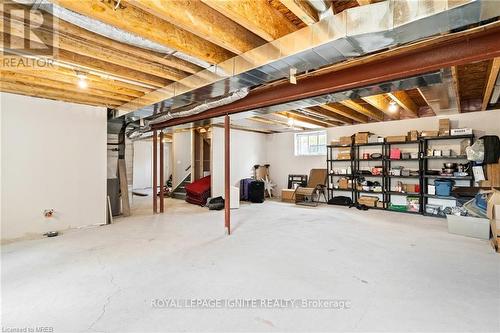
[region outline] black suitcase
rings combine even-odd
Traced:
[[[264,202],[265,190],[265,186],[264,182],[260,181],[252,181],[248,186],[248,200],[253,203],[260,203]]]
[[[248,192],[249,194],[249,187],[250,185],[254,180],[250,178],[245,178],[247,179],[241,179],[240,184],[240,200],[245,201],[249,201]]]

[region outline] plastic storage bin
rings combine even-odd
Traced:
[[[449,179],[436,179],[434,182],[436,195],[441,196],[450,196],[454,181]]]

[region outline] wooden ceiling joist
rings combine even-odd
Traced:
[[[231,124],[230,127],[232,129],[250,132],[266,134],[271,134],[278,133],[278,132],[270,130],[264,129],[260,129],[252,128],[245,126],[235,124]],[[214,124],[213,127],[217,127],[222,128],[225,126],[222,124]]]
[[[59,50],[55,58],[59,60],[86,68],[126,79],[132,81],[140,82],[153,87],[161,88],[173,82],[173,81],[141,72],[139,71],[130,69],[126,67],[117,65],[104,61],[70,52],[63,50]]]
[[[276,125],[288,128],[291,126],[286,121],[282,121],[275,119],[271,119],[264,116],[255,116],[247,119],[257,122],[264,123],[270,125]],[[294,126],[293,125],[294,129],[305,130],[305,128],[303,127],[298,126]]]
[[[248,118],[249,120],[257,122],[266,124],[273,125],[280,124],[277,121],[262,117],[258,116],[256,116]]]
[[[159,17],[181,28],[209,41],[234,53],[239,54],[257,47],[265,43],[264,40],[200,1],[174,0],[127,0],[127,2],[151,14]]]
[[[24,83],[42,87],[45,87],[69,91],[73,90],[77,87],[76,84],[66,83],[56,81],[45,78],[32,76],[25,74],[17,72],[2,71],[0,75],[2,81],[1,85],[5,82],[24,82]],[[84,92],[84,93],[98,97],[102,97],[111,100],[116,100],[116,102],[120,104],[130,101],[133,97],[127,96],[112,92],[100,90],[93,87],[88,87]]]
[[[1,85],[1,89],[2,91],[31,96],[71,102],[83,104],[104,106],[115,107],[119,106],[121,102],[113,99],[109,99],[101,97],[97,97],[83,92],[76,95],[74,91],[66,91],[59,89],[44,87],[45,86],[32,85],[21,82],[10,82],[2,80]]]
[[[298,28],[290,22],[284,15],[274,8],[265,0],[200,0],[204,3],[227,17],[233,21],[236,22],[255,34],[267,41],[272,41],[296,30]]]
[[[114,81],[110,80],[98,80],[94,78],[87,76],[88,86],[89,89],[95,89],[106,92],[120,94],[120,95],[128,97],[128,102],[136,98],[141,97],[144,93],[128,89],[118,86],[114,85]],[[46,71],[36,70],[38,71],[29,72],[29,75],[38,78],[46,78],[58,82],[62,83],[71,84],[76,88],[78,85],[78,78],[75,76],[68,76],[54,75],[55,71]]]
[[[46,45],[49,45],[70,52],[95,59],[108,62],[117,65],[160,77],[171,80],[180,80],[188,75],[188,73],[156,63],[151,61],[109,48],[109,46],[96,44],[95,42],[89,42],[77,36],[67,36],[63,34],[57,34],[57,45],[53,45],[54,37],[52,32],[37,31],[37,38]],[[18,38],[23,38],[25,35],[25,27],[21,22],[15,21],[11,21],[9,34]]]
[[[197,65],[177,57],[143,49],[113,40],[81,28],[77,26],[61,20],[59,20],[57,24],[57,28],[59,32],[68,36],[77,36],[87,41],[106,46],[112,49],[144,59],[181,71],[192,74],[196,73],[204,69]]]
[[[365,106],[353,100],[345,100],[340,102],[343,105],[364,115],[372,119],[379,121],[383,121],[384,119],[383,115],[379,112],[375,112],[371,110]]]
[[[405,91],[398,91],[390,93],[389,92],[388,96],[399,105],[399,106],[407,111],[414,116],[418,117],[418,113],[419,107],[411,98]]]
[[[393,119],[397,119],[399,116],[399,112],[391,112],[389,108],[391,102],[391,98],[385,94],[381,94],[377,95],[374,95],[361,98],[366,102],[385,114],[390,118]]]
[[[139,82],[146,85],[159,88],[167,85],[173,81],[169,80],[125,67],[90,57],[60,49],[56,49],[53,59],[67,63],[81,68],[82,70],[87,69],[123,78],[133,82]],[[16,36],[11,35],[10,38],[14,43],[23,43],[22,39]],[[7,37],[5,33],[2,33],[2,40],[5,40]],[[32,45],[37,44],[32,41],[31,40]]]
[[[282,112],[276,113],[288,118],[293,119],[304,123],[309,124],[320,127],[329,127],[333,125],[329,123],[329,122],[313,118],[313,117],[308,116],[292,111],[285,111],[287,112]]]
[[[144,92],[124,87],[117,82],[112,80],[107,80],[91,75],[87,75],[86,77],[89,84],[89,88],[92,88],[104,91],[117,93],[129,97],[129,100],[142,96]],[[45,78],[53,81],[72,84],[76,87],[78,82],[78,78],[74,71],[69,70],[68,74],[64,73],[60,73],[56,68],[52,70],[44,70],[22,71],[18,71],[18,73],[40,78]]]
[[[494,58],[491,62],[489,69],[488,76],[485,89],[483,96],[483,98],[481,110],[485,111],[491,98],[500,69],[500,58]]]
[[[307,1],[299,0],[279,0],[285,6],[303,22],[307,25],[311,25],[315,23],[319,20],[318,14],[315,9],[311,7]]]
[[[369,118],[341,104],[337,103],[334,104],[330,104],[320,105],[319,107],[324,109],[335,114],[337,114],[347,118],[351,119],[356,122],[361,123],[367,123]]]
[[[141,86],[121,81],[114,80],[87,73],[86,77],[89,82],[89,86],[98,89],[106,91],[114,92],[136,98],[144,95],[144,93],[149,91],[152,89]],[[21,69],[16,71],[17,73],[24,74],[36,77],[45,78],[56,81],[66,83],[77,84],[78,79],[76,75],[76,70],[55,65],[46,69]],[[0,55],[0,60],[3,64],[5,57]],[[10,68],[4,68],[2,69],[8,71]]]
[[[325,117],[329,120],[330,120],[343,124],[349,124],[347,125],[353,124],[353,121],[350,119],[334,113],[320,107],[311,107],[306,109],[309,112],[317,115],[321,117]]]
[[[171,56],[157,52],[147,50],[114,40],[92,32],[60,19],[55,22],[52,16],[46,14],[44,17],[44,22],[47,21],[47,25],[51,27],[55,27],[58,34],[63,35],[69,38],[76,38],[76,41],[84,41],[88,44],[93,45],[97,45],[142,59],[165,66],[169,68],[188,73],[193,74],[203,69],[203,68],[187,61]],[[0,12],[8,10],[10,18],[16,13],[15,9],[26,9],[27,7],[22,5],[9,3],[0,7]],[[20,18],[23,22],[25,18]]]
[[[96,0],[81,1],[69,0],[53,0],[55,3],[78,13],[100,21],[152,41],[210,63],[219,63],[233,56],[233,53],[198,36],[192,33],[182,29],[156,16],[150,14],[138,8],[126,3],[115,10],[112,3]]]

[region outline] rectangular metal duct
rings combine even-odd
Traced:
[[[500,6],[493,0],[391,0],[383,2],[349,9],[271,42],[232,58],[163,88],[147,94],[120,107],[118,114],[143,118],[153,115],[153,106],[143,106],[155,104],[160,108],[174,112],[176,108],[226,95],[238,89],[253,87],[288,77],[290,68],[297,68],[297,73],[303,73],[353,58],[422,39],[455,29],[465,28],[469,25],[500,16]]]

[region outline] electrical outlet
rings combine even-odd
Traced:
[[[45,211],[44,209],[43,215],[44,213],[44,217],[49,218],[53,217],[54,211],[54,209],[46,209]]]

